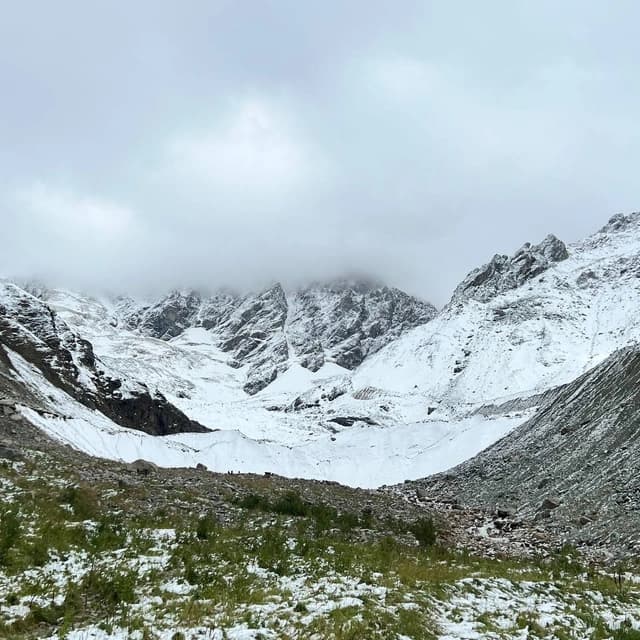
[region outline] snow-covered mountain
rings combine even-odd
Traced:
[[[31,407],[45,412],[51,402],[56,409],[61,408],[54,398],[67,398],[91,410],[99,412],[118,425],[137,429],[155,435],[165,435],[178,432],[207,432],[206,428],[189,418],[173,405],[156,389],[150,391],[146,385],[110,370],[95,354],[92,344],[70,328],[65,321],[46,304],[13,284],[0,283],[0,354],[2,361],[3,384],[0,388],[6,396],[12,390],[19,402],[23,398],[20,390],[16,390],[16,379],[24,383],[31,394]],[[51,393],[43,393],[43,386],[52,389]],[[29,384],[37,379],[43,384]]]
[[[14,378],[42,397],[38,413],[25,401],[23,408],[37,424],[59,438],[92,453],[129,460],[140,457],[175,466],[202,463],[216,470],[241,470],[330,479],[363,486],[375,486],[442,471],[478,453],[531,416],[545,391],[573,380],[640,335],[640,214],[614,216],[601,230],[581,242],[567,245],[551,235],[538,244],[526,244],[512,256],[497,256],[467,276],[456,289],[449,304],[437,314],[431,305],[384,286],[350,281],[317,284],[291,292],[277,284],[258,294],[174,292],[158,300],[143,303],[129,298],[103,299],[60,290],[34,289],[40,312],[91,347],[100,375],[119,380],[122,386],[146,390],[212,433],[188,435],[179,432],[161,439],[132,432],[100,406],[63,389],[69,400],[57,396],[61,388],[29,353],[18,351],[0,330],[0,342],[9,353]],[[2,313],[13,323],[15,311],[6,306]]]
[[[164,339],[175,338],[191,327],[202,327],[208,330],[221,350],[229,355],[229,365],[238,367],[249,364],[244,389],[251,394],[261,390],[295,362],[315,373],[328,361],[353,370],[370,354],[375,352],[408,330],[431,320],[437,314],[434,306],[396,289],[363,281],[344,280],[322,284],[318,283],[288,293],[278,283],[257,294],[239,295],[224,291],[206,297],[194,291],[176,291],[150,304],[142,305],[131,299],[119,299],[116,306],[116,320],[146,336]]]
[[[496,256],[487,264],[471,273],[457,288],[450,302],[429,325],[417,328],[365,361],[353,376],[353,385],[384,388],[399,393],[420,395],[433,404],[459,408],[506,401],[511,398],[531,396],[572,380],[601,361],[617,349],[639,339],[640,330],[640,213],[627,216],[615,216],[601,230],[584,240],[566,247],[551,236],[538,246],[526,245],[512,257]]]

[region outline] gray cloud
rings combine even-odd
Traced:
[[[257,286],[273,278],[292,282],[350,272],[369,273],[441,304],[466,272],[498,251],[508,252],[551,231],[569,241],[593,231],[612,213],[637,209],[640,150],[640,92],[636,78],[640,49],[634,32],[640,13],[635,2],[399,2],[136,2],[63,2],[23,2],[6,9],[0,27],[0,74],[3,98],[0,108],[0,214],[4,239],[0,267],[4,274],[33,275],[71,286],[134,289],[216,285]]]

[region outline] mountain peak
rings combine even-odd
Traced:
[[[209,296],[190,290],[173,291],[148,305],[137,305],[132,300],[117,306],[117,312],[126,327],[150,336],[167,340],[174,338],[193,327],[202,327],[210,332],[221,350],[229,354],[229,363],[236,367],[248,365],[245,390],[250,393],[260,391],[294,363],[315,372],[329,361],[348,369],[354,369],[370,354],[375,352],[405,332],[432,319],[437,313],[433,305],[368,278],[345,277],[316,283],[287,292],[280,282],[275,282],[259,292],[240,295],[220,292]]]
[[[535,245],[526,243],[510,257],[506,255],[496,254],[490,262],[472,271],[458,286],[454,292],[451,303],[461,303],[471,299],[480,302],[486,302],[508,290],[516,288],[545,271],[554,263],[567,259],[569,255],[566,245],[553,234],[549,234],[543,241]]]

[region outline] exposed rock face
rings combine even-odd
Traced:
[[[140,319],[140,328],[146,334],[165,339],[177,336],[194,323],[194,318],[200,307],[200,297],[194,292],[172,292],[167,298],[147,309]]]
[[[313,371],[317,370],[329,359],[348,369],[354,369],[370,354],[375,352],[405,332],[432,319],[436,311],[432,305],[418,300],[397,289],[369,284],[339,281],[326,285],[317,285],[298,291],[291,301],[291,314],[289,322],[290,343],[301,364]]]
[[[528,242],[511,257],[504,255],[495,255],[489,263],[471,272],[455,290],[452,299],[452,303],[459,303],[471,299],[481,302],[487,302],[496,296],[509,290],[517,288],[527,281],[539,275],[549,268],[552,263],[563,261],[569,257],[569,253],[565,244],[553,235],[548,235],[539,245],[532,245]]]
[[[620,231],[626,230],[640,222],[640,212],[634,212],[630,214],[624,214],[620,213],[613,216],[608,220],[607,224],[600,229],[599,233],[614,233]]]
[[[418,482],[406,491],[415,491],[417,486],[425,493],[459,500],[462,504],[489,507],[499,504],[507,504],[517,508],[519,515],[539,520],[550,518],[555,526],[567,528],[574,540],[588,543],[607,541],[610,545],[637,551],[640,526],[640,374],[640,347],[630,347],[617,352],[573,382],[559,389],[540,409],[534,417],[478,456],[448,472]]]
[[[229,353],[230,363],[235,366],[248,366],[245,390],[251,395],[265,387],[294,362],[315,372],[328,360],[348,369],[354,369],[370,354],[375,352],[405,332],[432,319],[437,314],[433,305],[410,296],[400,290],[360,281],[342,280],[326,284],[315,284],[289,294],[277,283],[261,293],[241,296],[223,292],[205,298],[194,292],[175,292],[146,308],[137,308],[131,302],[121,301],[118,308],[122,323],[129,328],[136,328],[144,334],[163,339],[174,337],[190,327],[202,327],[212,332],[222,350]]]
[[[43,302],[13,284],[0,284],[0,348],[7,370],[11,366],[2,347],[10,349],[39,370],[49,382],[89,408],[99,410],[119,425],[144,431],[154,435],[163,435],[190,431],[199,432],[208,431],[205,427],[190,419],[158,393],[151,395],[145,385],[131,381],[125,381],[109,374],[94,354],[91,343],[77,336],[57,314]]]

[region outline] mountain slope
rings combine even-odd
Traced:
[[[163,398],[198,423],[217,428],[218,432],[157,438],[124,428],[106,411],[98,414],[86,400],[83,387],[76,392],[47,377],[28,351],[10,351],[11,379],[22,384],[22,391],[14,402],[19,413],[57,439],[91,454],[129,461],[142,457],[164,466],[195,466],[198,462],[218,471],[271,472],[291,476],[337,480],[356,486],[378,486],[443,470],[469,457],[517,425],[522,420],[518,414],[494,418],[474,417],[457,422],[439,420],[419,421],[425,409],[373,393],[355,394],[349,382],[350,371],[334,363],[325,362],[315,373],[295,363],[264,390],[250,397],[243,390],[245,371],[228,365],[228,355],[216,345],[216,335],[204,328],[190,328],[168,341],[148,337],[117,324],[112,303],[53,289],[46,292],[47,304],[23,292],[30,305],[57,317],[59,327],[70,327],[95,349],[96,368],[115,380],[140,381],[141,389]]]
[[[614,351],[640,337],[640,215],[615,216],[604,228],[584,241],[566,247],[551,237],[539,246],[526,246],[512,258],[500,257],[469,275],[457,289],[449,305],[430,323],[415,329],[366,360],[353,377],[353,386],[385,388],[400,393],[421,395],[428,402],[458,408],[534,395],[572,380],[601,361]]]
[[[66,358],[82,363],[82,339],[90,343],[98,374],[122,381],[137,381],[153,397],[159,395],[195,422],[221,431],[211,435],[174,437],[164,442],[119,430],[117,420],[91,425],[91,416],[62,398],[55,417],[33,417],[43,429],[87,451],[117,458],[150,457],[162,465],[191,465],[201,462],[218,470],[271,471],[370,486],[419,477],[457,465],[521,424],[552,396],[554,388],[568,383],[640,336],[640,215],[616,216],[597,233],[568,247],[551,235],[538,245],[526,245],[512,256],[499,256],[470,274],[456,290],[450,303],[432,319],[433,308],[393,289],[357,282],[326,283],[287,293],[279,284],[255,295],[240,296],[224,291],[208,298],[190,291],[176,292],[156,302],[144,303],[129,299],[100,299],[59,290],[35,291],[73,335]],[[14,362],[44,397],[49,393],[44,381]],[[61,420],[66,407],[78,420]],[[83,376],[92,382],[94,374],[90,366]],[[28,365],[34,356],[21,352]]]
[[[91,410],[99,411],[119,425],[142,430],[155,435],[163,435],[185,431],[206,432],[206,428],[188,417],[168,402],[164,396],[156,391],[152,395],[144,384],[113,375],[95,355],[91,343],[78,335],[49,307],[41,301],[13,284],[0,283],[0,347],[5,380],[12,379],[11,396],[19,395],[15,382],[20,376],[15,367],[15,355],[36,369],[50,385]],[[40,397],[40,407],[48,407],[50,398]],[[37,389],[31,388],[23,392],[28,395],[37,394]]]
[[[640,347],[629,347],[615,353],[573,382],[557,390],[532,418],[482,453],[450,471],[407,487],[407,492],[419,487],[423,495],[442,496],[465,504],[492,508],[499,505],[504,509],[517,511],[519,516],[541,520],[550,519],[558,525],[579,530],[573,535],[575,539],[626,546],[628,550],[640,550],[640,473]]]

